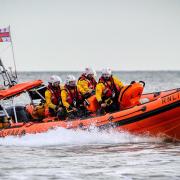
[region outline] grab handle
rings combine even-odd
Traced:
[[[139,81],[139,84],[140,82],[143,86],[144,88],[145,86],[145,82],[143,81]]]

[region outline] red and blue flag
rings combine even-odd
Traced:
[[[0,28],[0,42],[11,42],[10,32],[10,28],[8,27],[6,28]]]

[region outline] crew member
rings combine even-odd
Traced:
[[[78,89],[78,91],[82,94],[83,98],[87,98],[94,94],[95,92],[95,90],[97,83],[95,79],[96,73],[94,69],[89,67],[90,68],[85,68],[85,70],[83,74],[79,77],[77,85]]]
[[[79,118],[85,115],[86,111],[84,106],[82,104],[82,97],[80,93],[79,93],[77,88],[76,81],[75,77],[72,75],[68,75],[66,79],[65,85],[61,92],[62,103],[66,109],[68,118],[71,119]]]
[[[47,90],[45,92],[46,105],[45,116],[49,116],[48,115],[52,116],[56,116],[60,119],[63,120],[65,117],[65,108],[63,106],[61,98],[61,89],[60,84],[62,81],[60,77],[56,75],[54,75],[50,77],[48,84]]]
[[[106,68],[102,70],[102,73],[98,83],[96,87],[96,98],[100,105],[100,109],[97,111],[101,114],[105,113],[106,112],[113,112],[118,110],[119,108],[118,102],[118,98],[120,91],[123,86],[123,83],[117,78],[112,75],[112,72],[110,68]]]

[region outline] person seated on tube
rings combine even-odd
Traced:
[[[80,118],[88,116],[87,111],[84,106],[83,103],[82,97],[77,88],[76,81],[75,77],[72,75],[68,75],[66,79],[64,88],[62,89],[61,94],[62,102],[64,106],[66,109],[68,119],[71,119]]]
[[[99,79],[98,83],[96,87],[96,91],[95,93],[97,101],[99,102],[100,108],[97,112],[98,114],[102,114],[110,112],[114,112],[119,110],[118,99],[119,94],[121,89],[124,85],[123,84],[118,78],[113,76],[110,68],[106,68],[102,70],[101,76]]]
[[[83,95],[81,96],[85,99],[88,98],[93,95],[95,94],[95,90],[97,83],[95,79],[96,73],[94,69],[90,67],[86,67],[84,72],[79,78],[77,83],[78,91]]]
[[[45,114],[46,118],[48,116],[57,116],[58,118],[59,119],[64,120],[65,118],[66,113],[62,103],[61,94],[61,88],[60,84],[62,81],[60,77],[56,75],[52,75],[49,79],[48,86],[47,85],[47,90],[45,92],[45,97],[46,103]]]

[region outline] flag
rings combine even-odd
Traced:
[[[10,32],[10,28],[8,27],[6,28],[0,28],[0,42],[11,42]]]

